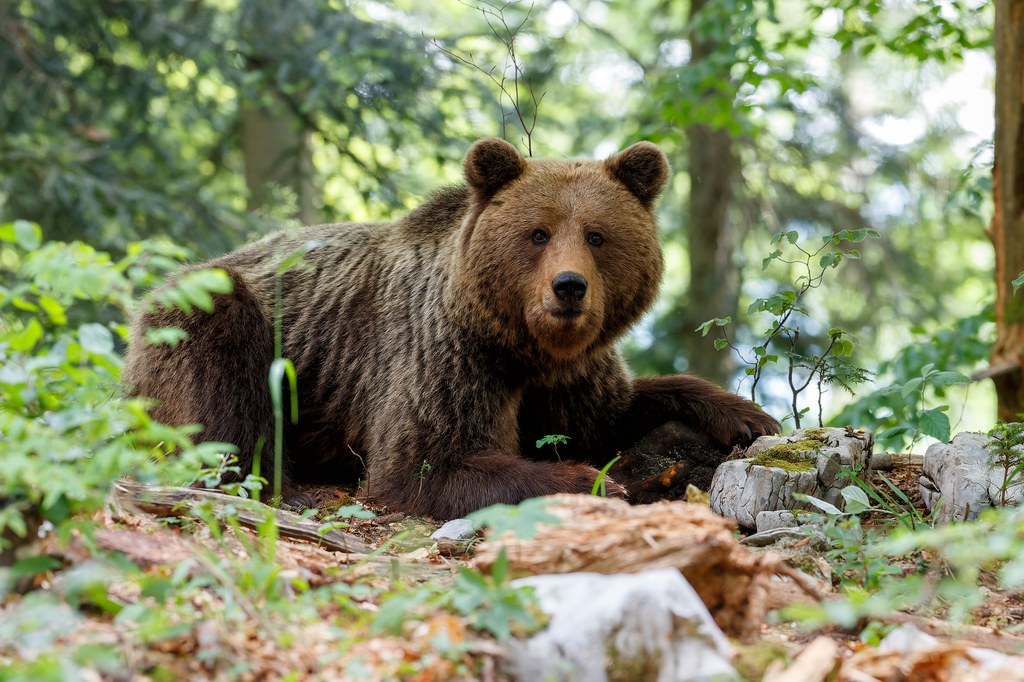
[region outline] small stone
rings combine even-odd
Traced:
[[[476,534],[472,523],[466,519],[455,519],[445,523],[433,533],[431,534],[430,539],[435,540],[446,540],[459,541],[472,539]]]

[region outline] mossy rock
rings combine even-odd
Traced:
[[[824,440],[804,439],[793,442],[782,443],[766,448],[749,460],[749,466],[760,466],[780,468],[789,471],[801,472],[813,470],[816,465],[815,455],[821,448]]]

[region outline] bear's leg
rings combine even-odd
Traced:
[[[515,504],[529,498],[558,493],[590,493],[599,472],[586,465],[530,461],[515,455],[503,453],[485,453],[467,457],[448,467],[420,471],[413,477],[386,476],[369,476],[367,494],[372,499],[413,514],[443,519],[460,518],[473,511],[498,503]],[[621,495],[624,489],[609,480],[606,489],[608,495]]]
[[[123,374],[123,382],[130,393],[156,399],[151,415],[159,421],[177,426],[193,423],[203,424],[204,430],[194,438],[198,442],[224,442],[236,445],[243,477],[252,471],[254,459],[261,452],[260,475],[273,482],[273,411],[268,384],[268,371],[273,358],[272,327],[258,298],[237,272],[227,269],[234,283],[232,294],[215,295],[213,312],[194,310],[189,314],[177,309],[154,308],[143,313],[137,321]],[[144,337],[145,329],[178,326],[189,335],[176,347],[147,343]]]
[[[760,436],[778,433],[780,429],[779,423],[753,403],[702,378],[688,375],[637,378],[632,385],[633,396],[628,411],[617,419],[626,431],[639,437],[667,421],[678,420],[693,428],[709,435],[712,439],[725,446],[748,444]]]
[[[522,452],[549,459],[556,452],[550,445],[536,450],[535,441],[547,435],[562,434],[569,436],[568,443],[558,446],[558,455],[563,459],[585,461],[600,467],[612,459],[616,453],[630,448],[652,431],[669,422],[678,422],[699,434],[705,434],[726,453],[733,445],[749,443],[758,436],[778,432],[779,424],[756,405],[699,377],[680,375],[632,379],[617,353],[595,360],[593,372],[568,384],[530,387],[523,398],[518,418]]]

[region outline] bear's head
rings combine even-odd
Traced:
[[[463,170],[473,198],[459,236],[459,286],[466,286],[493,329],[508,329],[511,342],[521,344],[524,332],[539,350],[558,360],[570,360],[618,338],[654,303],[664,266],[652,207],[668,176],[669,166],[664,154],[652,143],[640,142],[604,161],[525,159],[511,144],[494,138],[475,142],[467,154]]]

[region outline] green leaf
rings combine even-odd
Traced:
[[[59,568],[63,564],[54,557],[47,555],[37,555],[18,560],[11,568],[11,577],[16,579],[28,578],[49,571]]]
[[[154,345],[166,345],[174,349],[181,342],[188,338],[188,333],[179,327],[161,327],[159,328],[152,328],[145,331],[144,337],[147,343]]]
[[[842,516],[844,512],[833,505],[823,500],[801,493],[794,493],[794,498],[809,503],[830,516]]]
[[[930,374],[927,378],[929,384],[938,387],[967,383],[972,383],[970,378],[958,372],[952,371],[940,371]]]
[[[731,323],[731,317],[726,317],[724,318],[715,318],[705,321],[697,328],[694,330],[701,332],[702,336],[706,336],[709,330],[714,326],[723,327]]]
[[[924,377],[915,377],[906,382],[901,389],[901,395],[904,399],[919,390],[924,382]]]
[[[729,343],[728,339],[721,338],[714,341],[714,345],[715,349],[719,351],[727,347]]]
[[[289,270],[300,262],[305,255],[310,251],[324,243],[324,240],[309,240],[301,245],[300,247],[284,258],[279,264],[277,270],[278,273],[283,273]]]
[[[950,424],[948,416],[942,411],[942,407],[922,411],[918,417],[918,424],[921,432],[942,442],[948,442],[950,435]]]
[[[552,445],[567,444],[570,439],[568,436],[561,434],[549,434],[536,441],[536,447],[539,449],[546,445]]]
[[[762,270],[766,270],[771,263],[771,262],[780,257],[781,257],[782,253],[780,250],[775,250],[762,260]]]
[[[497,504],[471,513],[467,517],[473,524],[476,529],[487,527],[491,528],[493,534],[499,535],[506,531],[510,531],[519,538],[529,539],[535,536],[538,531],[538,526],[542,524],[556,525],[561,522],[558,518],[547,511],[547,501],[543,498],[533,498],[516,505]]]
[[[846,512],[855,514],[870,508],[870,501],[865,491],[858,486],[854,485],[850,485],[841,490],[841,494],[846,502]]]
[[[53,324],[61,327],[67,323],[67,318],[65,308],[55,299],[46,295],[42,295],[39,299],[39,305],[47,314]]]
[[[15,220],[13,226],[15,236],[19,245],[27,251],[32,251],[40,248],[42,237],[42,232],[39,225],[23,220]]]
[[[1024,287],[1024,272],[1022,272],[1011,282],[1013,289],[1013,293],[1016,294],[1023,285]]]
[[[11,349],[15,351],[26,352],[33,348],[38,341],[43,337],[44,331],[40,323],[35,319],[31,319],[22,331],[7,335],[7,340]]]
[[[901,425],[889,428],[882,431],[877,434],[877,438],[882,439],[887,439],[902,435],[906,433],[911,432],[914,430],[912,426],[906,425]]]
[[[11,243],[15,243],[27,251],[32,251],[38,249],[41,244],[42,233],[40,227],[33,223],[23,220],[16,220],[12,222],[0,224],[0,241]]]
[[[602,497],[606,496],[606,490],[604,481],[610,468],[614,466],[622,457],[617,454],[613,459],[608,462],[600,471],[592,487],[591,495],[595,496],[600,493]]]
[[[108,355],[114,352],[114,341],[113,336],[109,330],[104,326],[98,323],[87,323],[80,326],[78,332],[79,341],[82,347],[86,352],[97,355]]]

